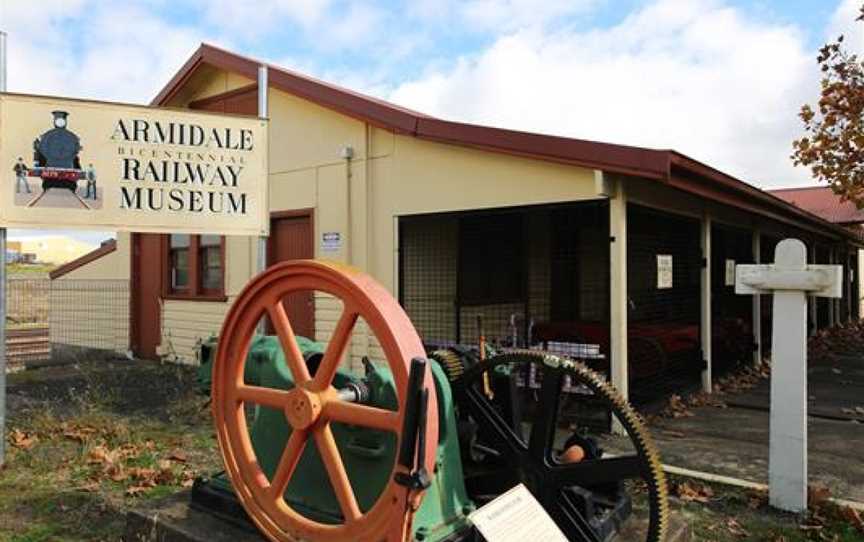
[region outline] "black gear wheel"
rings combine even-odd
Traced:
[[[580,512],[580,499],[586,495],[603,494],[606,499],[610,492],[621,495],[623,480],[643,480],[648,490],[648,519],[647,542],[662,542],[666,536],[668,517],[667,485],[658,453],[640,417],[610,384],[583,364],[559,356],[532,350],[507,351],[465,368],[452,383],[461,417],[470,417],[476,424],[479,439],[498,453],[497,467],[484,474],[491,483],[501,485],[522,482],[542,504],[570,540],[602,542],[612,535],[606,529],[598,531],[597,524]],[[562,463],[557,460],[558,452],[554,449],[564,377],[569,375],[571,386],[582,386],[586,397],[595,403],[603,404],[620,424],[632,443],[634,452],[628,455],[597,457],[588,449],[585,459],[577,463]],[[490,377],[522,375],[526,379],[532,364],[542,366],[542,382],[532,426],[526,438],[522,436],[521,412],[513,412],[515,378],[505,378],[511,390],[500,397],[498,388],[492,398],[483,391],[483,374],[488,373]]]

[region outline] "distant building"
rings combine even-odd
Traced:
[[[16,241],[8,241],[6,248],[6,263],[19,263],[21,260],[21,243]]]
[[[6,251],[18,254],[12,258],[16,261],[22,263],[42,263],[60,265],[76,259],[96,248],[95,245],[79,241],[66,236],[47,236],[23,239],[9,243]]]
[[[848,201],[844,202],[827,186],[808,186],[810,187],[778,189],[769,191],[774,195],[786,201],[820,217],[829,222],[849,227],[860,228],[864,221],[864,210],[860,209],[853,203]]]
[[[842,226],[855,233],[860,239],[864,239],[864,210],[860,209],[853,203],[849,201],[843,201],[829,186],[810,186],[806,187],[779,189],[768,191],[774,195],[788,202],[829,222]],[[855,293],[860,315],[864,310],[864,286],[859,282],[858,289]],[[857,261],[858,269],[864,268],[864,251],[857,250]],[[845,263],[834,256],[835,263]]]

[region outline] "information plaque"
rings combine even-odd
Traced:
[[[529,540],[548,542],[567,542],[567,539],[542,506],[523,484],[519,484],[472,513],[469,518],[474,525],[487,542],[522,542]]]

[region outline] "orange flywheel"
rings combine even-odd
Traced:
[[[338,423],[392,432],[401,444],[411,359],[425,356],[424,348],[410,320],[393,296],[372,278],[356,269],[320,261],[295,261],[275,265],[252,280],[233,303],[222,328],[213,372],[212,409],[222,458],[237,495],[253,522],[272,541],[382,542],[403,542],[411,536],[411,522],[423,493],[396,483],[393,477],[408,470],[394,461],[389,481],[373,505],[361,512],[330,424]],[[331,382],[350,345],[353,327],[361,317],[380,345],[393,376],[398,397],[398,412],[342,400]],[[282,300],[290,294],[299,292],[323,292],[340,300],[344,306],[314,377],[305,363]],[[301,514],[283,498],[306,446],[316,446],[343,516],[343,523],[320,523]],[[296,386],[283,390],[250,385],[244,382],[244,368],[256,326],[265,314],[270,319],[279,339]],[[283,411],[291,431],[273,476],[268,478],[256,458],[246,421],[246,405],[259,405]],[[426,424],[425,469],[433,474],[438,436],[437,397],[429,368],[424,378],[429,394]]]

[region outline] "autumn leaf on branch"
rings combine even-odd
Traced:
[[[836,41],[825,45],[818,52],[817,59],[822,75],[820,96],[817,105],[804,104],[799,113],[806,134],[793,142],[792,160],[794,164],[809,167],[815,179],[827,183],[843,201],[850,201],[860,208],[864,208],[864,117],[864,60],[844,47],[844,39],[841,35]],[[864,5],[856,21],[864,21]]]

